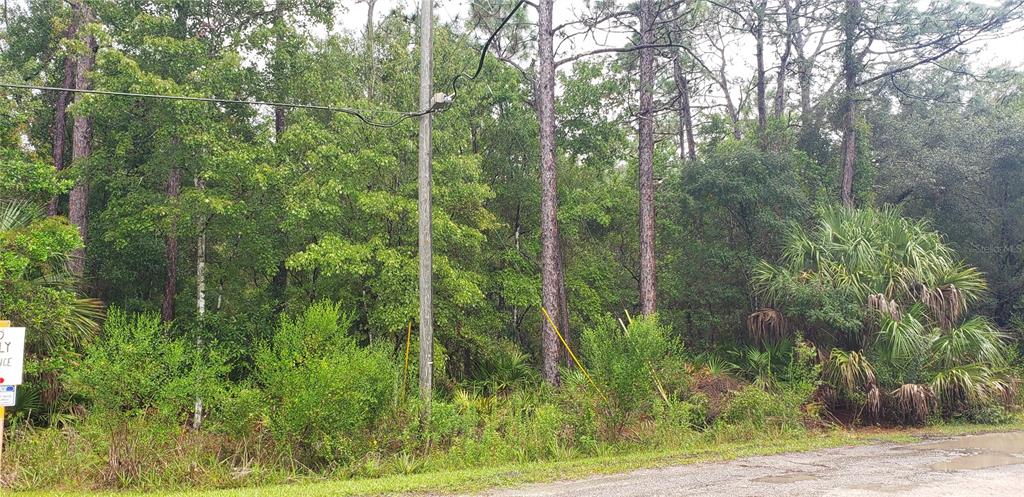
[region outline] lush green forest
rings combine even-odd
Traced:
[[[433,398],[428,411],[417,395],[419,334],[417,166],[420,46],[418,2],[301,0],[29,0],[4,3],[0,39],[0,318],[28,328],[25,382],[8,414],[1,489],[234,487],[315,478],[373,477],[756,440],[793,439],[839,427],[1011,422],[1019,414],[1024,338],[1024,70],[990,63],[985,43],[1021,29],[1024,4],[943,0],[662,0],[567,2],[563,0],[437,2],[460,15],[435,19],[433,86],[453,101],[429,115],[433,123]],[[350,29],[338,20],[364,16]]]

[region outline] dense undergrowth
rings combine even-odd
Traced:
[[[183,339],[167,339],[157,316],[111,312],[102,338],[88,348],[71,384],[80,407],[77,414],[61,416],[46,429],[19,422],[12,427],[5,455],[4,487],[11,489],[142,489],[231,487],[286,482],[304,478],[351,478],[444,471],[540,461],[564,461],[577,458],[710,445],[756,439],[789,438],[836,423],[821,399],[821,369],[813,349],[801,340],[779,343],[768,351],[753,349],[728,360],[689,355],[657,319],[636,320],[625,326],[614,321],[585,332],[580,339],[586,368],[562,369],[563,384],[557,388],[540,381],[522,354],[511,353],[490,365],[491,380],[439,392],[426,427],[420,424],[421,407],[410,385],[416,385],[415,366],[405,372],[402,350],[357,343],[350,335],[351,318],[336,305],[323,302],[296,316],[282,318],[271,341],[261,346],[251,381],[231,382],[221,358],[192,356]],[[965,420],[996,422],[1010,420],[1009,403],[987,402],[954,415]],[[201,396],[206,414],[200,430],[192,429],[195,395]]]

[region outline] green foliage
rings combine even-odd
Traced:
[[[10,199],[14,198],[33,203],[40,204],[59,194],[65,193],[71,189],[72,181],[60,178],[52,165],[43,162],[33,161],[28,161],[7,149],[0,148],[0,199]]]
[[[798,388],[785,390],[779,394],[774,395],[756,386],[751,385],[741,390],[734,395],[718,420],[720,428],[734,431],[745,428],[776,433],[787,431],[798,431],[803,429],[804,415],[801,408],[807,402],[812,391]]]
[[[338,305],[321,301],[294,318],[284,316],[270,344],[259,351],[256,357],[258,376],[272,403],[271,428],[280,439],[300,449],[314,462],[345,463],[362,456],[369,449],[367,445],[377,424],[387,417],[393,402],[396,387],[397,367],[391,355],[380,347],[360,347],[348,333],[352,323],[351,315],[341,313]]]
[[[780,108],[759,125],[752,95],[679,53],[693,105],[697,159],[681,154],[685,116],[660,112],[654,149],[659,318],[633,321],[623,331],[608,315],[637,308],[638,214],[635,53],[589,56],[560,66],[555,105],[558,237],[569,325],[563,331],[597,384],[568,364],[559,388],[541,382],[540,244],[538,108],[530,22],[513,22],[497,37],[479,78],[460,86],[456,103],[433,117],[434,402],[431,418],[423,427],[416,391],[418,329],[416,119],[385,128],[364,126],[355,115],[321,110],[83,94],[71,96],[63,124],[60,92],[0,88],[0,317],[30,328],[26,377],[15,413],[16,489],[60,485],[64,473],[69,488],[229,486],[327,475],[370,477],[688,446],[800,431],[825,404],[843,419],[922,423],[940,416],[995,421],[1019,399],[1020,358],[1009,352],[1014,320],[1024,315],[1020,245],[1024,231],[1023,104],[1020,71],[1001,70],[972,81],[956,56],[865,84],[856,119],[855,211],[824,207],[838,196],[842,98],[831,91],[802,94],[781,92]],[[76,58],[88,55],[85,34],[97,36],[99,49],[87,82],[95,89],[358,108],[373,121],[418,108],[415,16],[397,8],[373,18],[373,40],[331,26],[339,1],[199,2],[89,0],[91,22],[75,27],[76,2],[35,0],[11,4],[0,27],[0,80],[61,87]],[[443,93],[454,75],[474,67],[497,12],[491,2],[469,2],[470,19],[435,26],[435,81]],[[707,21],[727,27],[728,8],[704,3],[680,16],[685,38],[699,48]],[[897,50],[949,26],[909,8],[905,25],[928,26],[927,33],[882,33]],[[831,58],[821,54],[812,68],[800,66],[785,90],[812,90],[830,76]],[[62,216],[75,183],[89,190],[83,234]],[[655,84],[656,99],[674,108],[683,101],[679,83],[666,70]],[[87,158],[71,152],[74,122],[91,121]],[[803,11],[801,28],[816,33],[829,16]],[[64,266],[84,252],[85,274],[74,278]],[[86,294],[117,306],[101,334],[103,304]],[[195,430],[195,401],[201,399],[205,417]],[[596,15],[615,2],[590,2]],[[882,61],[864,60],[865,75]]]
[[[36,415],[38,420],[51,413],[59,416],[66,400],[62,393],[66,379],[63,375],[78,358],[81,345],[93,337],[103,317],[102,304],[97,300],[80,297],[77,290],[80,282],[68,272],[66,265],[75,250],[82,248],[82,241],[77,230],[61,217],[43,215],[41,207],[43,201],[62,191],[68,185],[56,178],[54,170],[39,163],[28,161],[20,154],[0,148],[0,276],[0,318],[12,321],[31,330],[26,339],[26,382],[22,387],[17,412]]]
[[[674,248],[659,255],[659,295],[676,304],[662,311],[662,318],[688,340],[723,345],[745,342],[740,327],[752,300],[749,279],[752,268],[759,259],[776,257],[781,239],[790,223],[805,223],[822,189],[819,167],[804,154],[796,150],[763,151],[755,140],[730,140],[709,149],[701,160],[682,169],[680,173],[669,176],[661,198],[664,205],[659,207],[659,218],[671,220],[659,225],[659,243]]]
[[[206,354],[181,338],[171,337],[169,328],[154,314],[130,315],[119,309],[111,309],[99,338],[85,348],[82,364],[71,374],[74,393],[87,400],[98,413],[115,417],[120,415],[164,417],[181,421],[188,415],[196,397],[217,398],[224,387],[223,376],[226,371],[223,361],[215,354]]]
[[[588,370],[611,404],[608,408],[620,415],[651,412],[652,403],[656,397],[655,393],[664,388],[660,380],[670,368],[681,366],[682,346],[665,325],[660,324],[656,316],[634,319],[623,329],[610,320],[606,325],[585,330],[581,337],[581,344]]]
[[[848,404],[867,407],[868,416],[886,415],[922,423],[935,403],[946,416],[1002,398],[1013,398],[1013,382],[1005,375],[1004,336],[981,315],[963,320],[969,304],[977,301],[987,286],[976,269],[963,264],[928,223],[906,219],[893,210],[826,208],[815,230],[792,230],[780,266],[762,262],[755,270],[753,285],[762,296],[807,330],[819,349],[830,348],[830,355],[822,370],[822,379]],[[832,296],[845,297],[852,308],[846,319],[837,319],[828,310]],[[826,298],[808,298],[812,292],[820,292]],[[883,406],[893,406],[892,412],[882,413]]]

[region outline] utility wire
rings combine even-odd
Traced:
[[[459,79],[475,80],[481,72],[490,46],[499,33],[515,14],[528,0],[519,0],[510,13],[505,16],[497,28],[489,37],[481,49],[477,68],[473,74],[461,73],[455,76],[451,81],[452,95],[445,96],[447,101],[441,106],[438,101],[431,107],[414,112],[403,112],[387,110],[370,110],[310,104],[249,100],[228,99],[177,95],[141,93],[104,90],[69,88],[4,82],[0,81],[0,87],[46,91],[61,91],[122,97],[188,101],[211,103],[282,107],[315,110],[342,113],[356,117],[366,125],[379,128],[393,128],[405,120],[445,110],[453,103],[458,95]],[[375,112],[398,114],[395,119],[388,121],[375,121],[363,115]]]
[[[452,80],[451,84],[452,92],[449,105],[454,102],[458,95],[458,83],[460,79],[465,78],[469,80],[475,80],[482,71],[489,48],[497,36],[504,27],[522,6],[527,3],[527,0],[519,0],[510,12],[506,15],[498,26],[489,37],[483,46],[480,52],[479,62],[475,71],[472,75],[461,73],[455,76]]]
[[[387,128],[392,127],[406,119],[418,117],[430,112],[430,110],[415,112],[402,112],[386,110],[379,111],[309,104],[248,100],[227,99],[208,97],[200,97],[177,95],[139,93],[89,89],[66,88],[4,82],[0,82],[0,87],[47,91],[62,91],[124,97],[190,101],[212,103],[283,107],[317,110],[342,113],[354,116],[369,126]],[[396,113],[401,115],[392,121],[380,122],[371,120],[362,113],[372,113],[373,112]]]

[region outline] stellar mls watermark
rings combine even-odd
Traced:
[[[1024,243],[1010,244],[996,244],[984,245],[972,243],[968,249],[969,252],[988,254],[1019,254],[1024,253]]]

